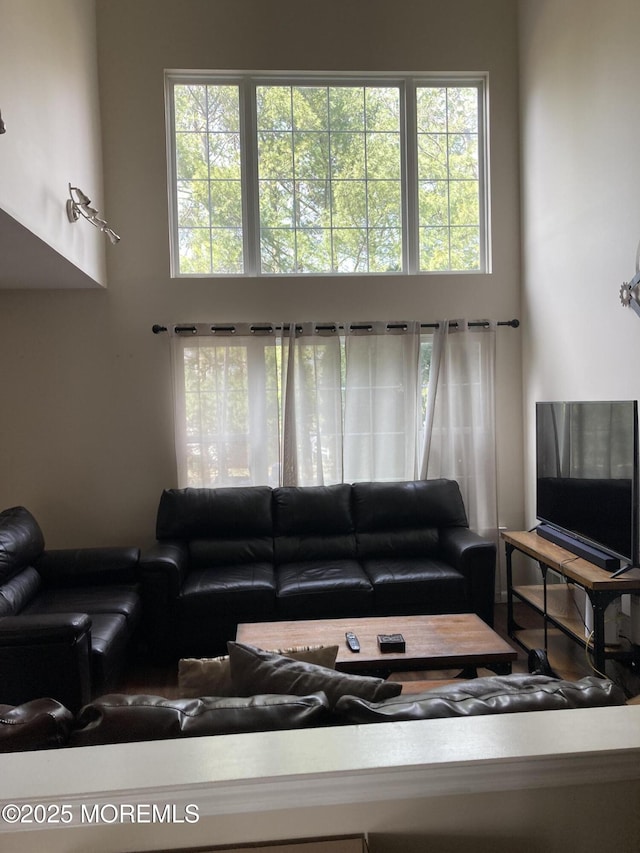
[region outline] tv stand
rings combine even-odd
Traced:
[[[536,647],[535,643],[527,643],[526,632],[514,619],[513,609],[514,599],[521,601],[542,617],[544,636],[544,649],[548,654],[548,642],[551,631],[560,632],[582,646],[593,650],[593,666],[596,674],[604,675],[606,659],[637,661],[638,649],[627,642],[619,645],[605,645],[605,611],[610,604],[624,594],[640,595],[640,569],[625,568],[625,577],[614,576],[608,571],[531,531],[503,531],[501,535],[505,543],[507,571],[508,619],[507,625],[508,635],[526,650]],[[513,586],[512,556],[515,550],[537,561],[542,575],[542,584]],[[584,590],[593,609],[593,630],[592,639],[585,636],[584,622],[576,612],[569,584]],[[548,572],[551,568],[565,580],[566,584],[548,584]]]

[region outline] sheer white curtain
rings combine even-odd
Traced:
[[[233,332],[216,336],[172,336],[176,452],[179,486],[207,487],[252,484],[266,484],[277,485],[280,481],[280,371],[274,334],[270,333],[254,333],[249,326],[236,325]]]
[[[346,362],[344,397],[344,479],[348,482],[368,480],[410,480],[419,477],[419,448],[418,444],[423,378],[420,374],[420,327],[418,323],[399,324],[373,323],[347,328],[345,352]]]
[[[459,481],[471,527],[492,536],[497,528],[494,390],[495,354],[495,325],[479,326],[441,322],[435,336],[415,323],[314,324],[296,323],[258,327],[238,324],[213,334],[208,326],[172,335],[175,397],[176,447],[180,486],[205,487],[242,484],[307,485],[368,480],[409,480],[421,477],[447,477]]]
[[[495,365],[496,333],[495,322],[476,327],[460,320],[453,324],[446,321],[440,323],[434,338],[425,434],[425,453],[422,466],[422,476],[430,478],[445,477],[456,480],[460,485],[471,528],[497,540],[498,517],[497,506],[495,417]]]
[[[283,466],[281,482],[285,485],[319,485],[343,482],[342,357],[342,347],[338,324],[290,323],[289,334],[282,337],[282,396],[283,420],[282,453]]]

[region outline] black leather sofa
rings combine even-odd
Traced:
[[[43,696],[56,700],[74,712],[96,695],[114,686],[141,621],[142,604],[138,580],[139,549],[135,547],[117,547],[46,550],[42,531],[32,514],[26,508],[18,506],[0,512],[0,703],[18,705]]]
[[[443,479],[430,481],[357,483],[312,487],[250,487],[167,490],[161,495],[156,524],[157,543],[141,557],[145,620],[151,648],[158,653],[202,656],[223,653],[239,622],[389,615],[475,612],[491,626],[493,617],[496,546],[470,530],[458,483]]]

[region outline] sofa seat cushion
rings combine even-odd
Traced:
[[[254,693],[280,693],[300,695],[319,692],[325,694],[332,709],[342,696],[349,695],[362,697],[374,702],[400,695],[402,684],[373,677],[352,675],[256,648],[246,644],[229,642],[228,646],[233,684],[239,695],[250,695]]]
[[[177,601],[178,614],[181,619],[199,619],[228,618],[229,613],[265,618],[275,613],[275,596],[276,586],[273,566],[269,563],[259,562],[255,563],[222,566],[191,571],[186,579]]]
[[[135,585],[122,585],[52,589],[44,589],[24,611],[30,614],[47,614],[71,612],[78,613],[86,613],[91,616],[102,614],[120,614],[126,619],[129,633],[139,624],[142,613],[142,605],[140,595]]]
[[[264,731],[285,730],[323,725],[327,722],[329,711],[326,695],[319,693],[305,696],[289,695],[259,695],[248,697],[210,697],[190,699],[167,699],[158,696],[113,694],[101,697],[83,708],[76,719],[77,727],[71,734],[70,746],[84,746],[89,745]]]
[[[609,680],[589,676],[575,682],[539,675],[515,674],[506,676],[493,676],[451,683],[414,695],[403,695],[380,702],[373,702],[354,696],[344,696],[337,702],[335,710],[349,724],[376,722],[407,721],[465,716],[595,707],[626,704],[623,691]]]
[[[363,559],[363,567],[374,589],[376,613],[388,615],[418,613],[422,614],[464,612],[469,608],[465,578],[460,572],[445,562],[435,559],[423,558]]]
[[[373,590],[370,582],[359,563],[353,560],[313,560],[300,562],[286,563],[278,566],[276,571],[277,587],[277,605],[279,617],[285,619],[320,618],[366,615],[372,611],[373,603]]]

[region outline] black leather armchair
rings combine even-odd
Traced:
[[[51,697],[75,712],[98,691],[114,685],[126,658],[129,647],[141,621],[141,599],[138,587],[139,548],[128,547],[45,550],[43,534],[35,518],[23,507],[13,507],[0,513],[0,702],[15,705],[41,697]]]

